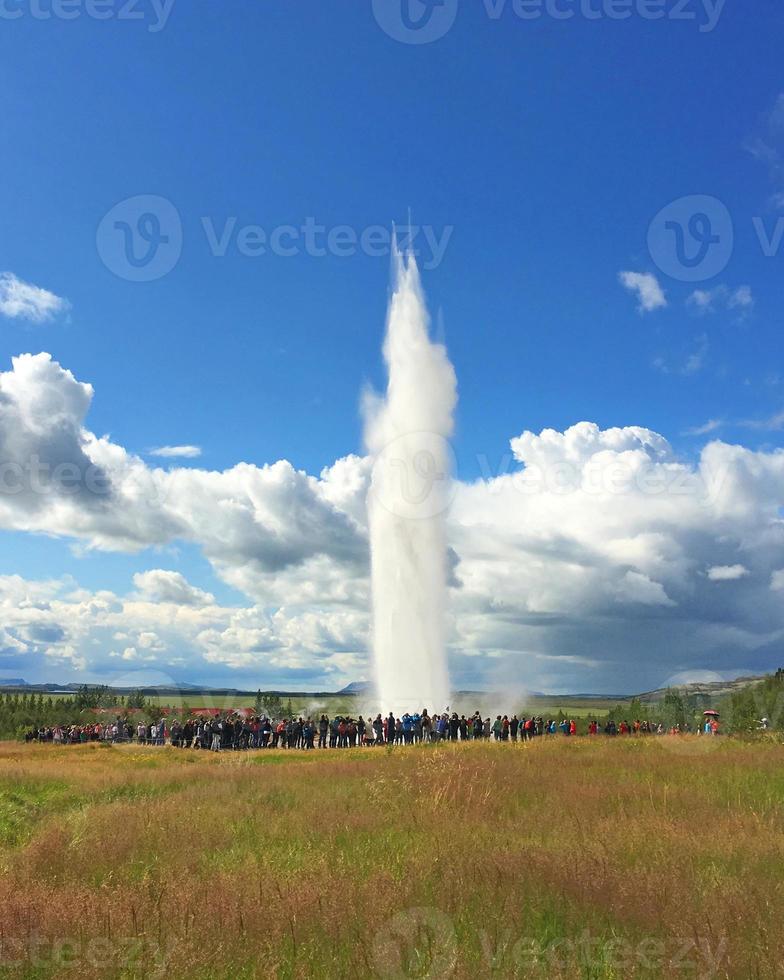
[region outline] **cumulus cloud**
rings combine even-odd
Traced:
[[[14,657],[25,654],[28,649],[27,644],[7,630],[0,628],[0,663],[2,663],[3,658]]]
[[[627,571],[623,578],[619,583],[616,593],[618,599],[623,602],[655,606],[672,606],[676,604],[667,595],[661,583],[653,581],[644,574],[634,571]]]
[[[735,581],[749,575],[749,571],[743,564],[735,564],[731,565],[725,565],[713,566],[707,570],[707,576],[710,581],[718,582],[731,581]]]
[[[15,576],[0,577],[0,654],[5,669],[41,679],[75,674],[103,681],[143,670],[189,681],[282,685],[329,689],[370,673],[367,657],[369,635],[368,552],[365,504],[371,461],[348,455],[314,477],[284,460],[262,466],[241,463],[225,471],[153,467],[85,427],[93,391],[46,355],[24,355],[0,379],[0,457],[6,463],[23,465],[35,454],[52,469],[64,462],[78,477],[35,493],[27,484],[0,492],[0,526],[68,537],[85,549],[145,552],[185,541],[201,549],[215,576],[247,598],[226,606],[180,571],[151,567],[135,575],[125,594],[81,589],[72,580],[29,582]],[[451,576],[450,651],[455,682],[464,688],[491,682],[504,662],[535,689],[627,690],[656,687],[680,670],[756,670],[771,666],[784,625],[781,605],[784,485],[784,451],[756,451],[714,439],[692,461],[680,458],[663,435],[638,425],[605,429],[582,421],[564,430],[523,431],[510,441],[511,465],[481,480],[457,481],[448,520]],[[743,588],[716,588],[729,569]],[[106,484],[98,494],[86,476],[89,469]]]
[[[101,507],[101,491],[106,490],[100,469],[93,464],[86,451],[87,438],[82,427],[93,393],[91,386],[79,382],[46,354],[33,355],[25,354],[13,359],[13,371],[0,373],[0,459],[2,463],[2,492],[0,496],[0,517],[5,525],[34,530],[40,514],[47,523],[78,528],[84,511]],[[95,492],[88,493],[89,479]]]
[[[202,454],[202,448],[192,445],[179,445],[177,446],[165,446],[154,448],[149,451],[149,455],[162,458],[199,458]]]
[[[626,289],[636,294],[638,301],[638,309],[639,313],[651,312],[667,306],[666,296],[655,275],[648,273],[642,273],[630,271],[621,271],[619,275],[619,281]]]
[[[133,575],[133,581],[142,598],[154,602],[166,602],[182,605],[212,605],[215,600],[212,594],[192,586],[180,572],[155,569]],[[146,638],[155,634],[145,634]]]
[[[163,686],[196,679],[226,683],[226,671],[241,673],[248,684],[280,683],[281,678],[334,679],[333,688],[364,672],[368,622],[367,611],[290,608],[272,610],[254,605],[235,607],[202,602],[181,602],[182,595],[205,595],[180,576],[177,591],[164,598],[157,588],[150,597],[135,591],[123,596],[108,592],[91,593],[73,589],[69,580],[40,583],[13,577],[0,580],[0,616],[8,625],[0,631],[0,666],[32,680],[53,676],[69,681],[76,672],[83,679],[128,686],[151,683]],[[153,667],[158,676],[149,680]]]
[[[0,373],[0,482],[0,526],[76,538],[92,549],[135,551],[179,539],[199,542],[212,561],[232,568],[235,573],[277,571],[325,553],[356,564],[365,562],[363,532],[351,515],[359,512],[356,507],[347,512],[330,502],[340,496],[341,479],[352,479],[350,466],[319,479],[297,470],[285,460],[260,467],[243,463],[221,472],[184,468],[163,469],[151,467],[105,437],[97,437],[83,426],[94,393],[90,385],[80,383],[47,354],[14,357],[11,372]]]
[[[69,305],[66,300],[47,290],[22,280],[11,272],[0,272],[0,314],[13,319],[22,319],[37,323],[49,321],[67,310]]]

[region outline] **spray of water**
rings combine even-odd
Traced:
[[[447,555],[445,516],[451,497],[452,456],[448,441],[453,431],[453,414],[456,403],[456,377],[444,346],[430,340],[428,316],[416,261],[394,250],[393,284],[383,353],[388,371],[388,386],[384,398],[370,394],[365,399],[365,441],[374,463],[368,499],[372,578],[373,646],[378,699],[385,711],[443,711],[449,703],[450,691],[446,652],[445,623],[447,588]]]

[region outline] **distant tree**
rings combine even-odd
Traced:
[[[129,709],[146,709],[148,705],[147,699],[144,693],[140,690],[135,690],[130,692],[126,699],[126,707]]]
[[[730,705],[730,731],[737,734],[742,734],[754,731],[758,728],[758,723],[760,718],[754,694],[749,685],[732,694]]]
[[[686,709],[683,697],[677,689],[668,688],[664,696],[661,707],[661,713],[662,721],[666,728],[671,728],[677,726],[681,728],[685,727],[686,717]]]
[[[98,708],[103,706],[102,701],[109,689],[103,686],[96,686],[82,685],[75,694],[74,698],[75,704],[78,710],[89,710]]]
[[[765,678],[762,682],[751,686],[752,691],[757,705],[758,719],[767,718],[771,727],[780,729],[784,720],[784,673],[779,669],[775,674]]]
[[[648,711],[647,706],[644,706],[638,697],[634,697],[631,701],[628,707],[627,717],[631,721],[648,719]]]
[[[284,706],[279,696],[272,694],[263,694],[259,692],[256,697],[255,708],[256,712],[260,714],[264,714],[271,718],[279,718],[283,716],[284,712]]]

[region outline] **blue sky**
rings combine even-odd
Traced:
[[[404,44],[385,33],[368,2],[191,4],[176,0],[162,30],[151,3],[138,3],[141,20],[127,19],[118,0],[111,19],[96,21],[81,4],[73,20],[44,16],[50,5],[4,0],[0,22],[3,180],[0,184],[0,268],[67,300],[69,308],[37,324],[22,316],[0,316],[0,371],[10,371],[13,356],[42,351],[95,390],[85,426],[153,465],[152,447],[195,445],[201,457],[156,463],[223,471],[242,461],[259,466],[282,459],[311,474],[362,448],[359,394],[364,383],[384,384],[380,347],[388,293],[388,256],[318,254],[243,256],[232,236],[224,256],[213,255],[204,226],[261,226],[268,235],[281,226],[347,226],[359,237],[367,228],[414,220],[447,244],[435,269],[426,245],[420,259],[430,308],[458,374],[460,397],[454,446],[461,480],[496,475],[513,436],[590,421],[600,428],[641,426],[668,438],[674,458],[693,466],[710,438],[769,454],[781,445],[784,392],[781,326],[784,251],[765,257],[753,220],[772,231],[784,208],[781,16],[777,6],[725,3],[714,29],[704,30],[711,11],[696,0],[681,8],[691,19],[646,20],[635,2],[630,18],[520,19],[509,2],[494,20],[485,4],[460,1],[453,27],[433,43]],[[135,551],[53,523],[6,520],[0,540],[0,573],[34,581],[69,578],[85,590],[127,594],[134,575],[156,568],[175,571],[228,607],[246,605],[248,593],[195,535],[167,534]],[[140,194],[168,199],[182,220],[182,255],[169,273],[151,282],[130,282],[108,268],[95,244],[102,220],[117,204]],[[722,201],[734,225],[734,246],[725,267],[706,280],[687,282],[666,273],[647,246],[649,225],[666,204],[696,194]],[[614,661],[574,678],[567,667],[535,686],[634,686],[635,674]],[[10,654],[0,673],[62,677],[65,661],[29,645],[21,663]],[[255,678],[254,671],[176,651],[188,679]],[[636,292],[618,282],[622,271],[654,276],[665,302],[641,313]],[[765,644],[757,659],[739,649],[717,668],[775,665],[776,650]],[[253,600],[271,614],[276,602],[252,589]],[[108,656],[111,643],[100,630],[95,646]],[[349,679],[362,672],[360,659],[343,667]],[[710,434],[686,434],[713,421]]]

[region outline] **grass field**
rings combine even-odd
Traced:
[[[543,739],[528,745],[466,744],[318,753],[272,752],[214,755],[163,748],[0,745],[0,898],[2,905],[0,975],[17,977],[320,978],[477,978],[776,977],[781,975],[784,836],[784,746],[705,738]]]

